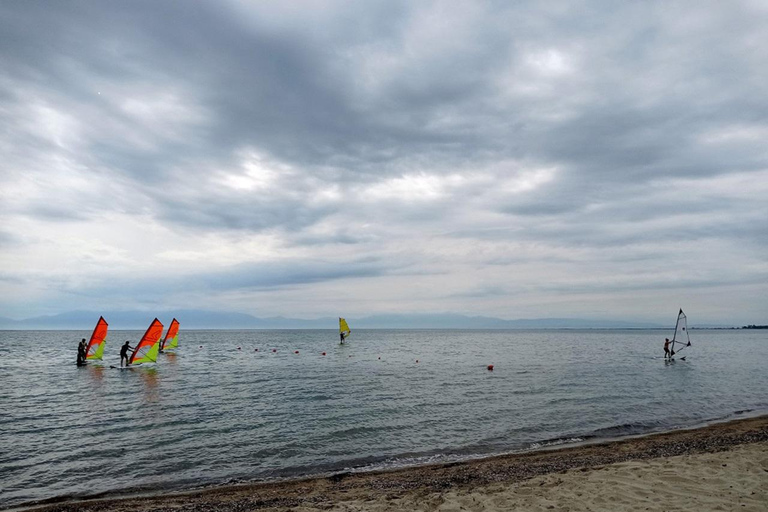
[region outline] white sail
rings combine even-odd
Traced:
[[[691,346],[687,323],[687,317],[681,308],[680,308],[677,320],[674,334],[671,343],[670,351],[672,356],[678,353],[686,347]]]

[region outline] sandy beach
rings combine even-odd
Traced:
[[[563,511],[636,510],[727,510],[768,511],[768,415],[706,426],[701,428],[559,449],[501,456],[473,461],[361,474],[339,474],[326,478],[220,487],[191,492],[49,504],[33,508],[42,511],[106,510],[111,511],[167,510],[228,511],[266,510],[285,511],[362,511],[559,510]]]

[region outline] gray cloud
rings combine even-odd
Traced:
[[[717,314],[716,304],[700,297],[707,287],[766,281],[768,148],[767,46],[762,35],[768,13],[760,3],[568,3],[479,3],[341,2],[276,5],[239,2],[85,2],[20,2],[0,4],[0,200],[4,265],[9,275],[34,275],[46,290],[87,281],[89,290],[108,290],[99,280],[123,283],[126,302],[140,292],[124,279],[126,272],[144,283],[159,271],[170,272],[165,288],[225,294],[232,290],[300,287],[307,297],[319,297],[337,280],[352,279],[360,284],[345,289],[351,305],[373,295],[381,298],[365,304],[373,310],[390,311],[416,287],[424,290],[417,307],[425,307],[432,292],[434,312],[457,306],[472,314],[476,297],[496,296],[501,315],[523,289],[547,296],[568,314],[577,307],[556,301],[562,290],[585,290],[581,277],[594,278],[586,291],[610,308],[612,292],[663,289],[665,268],[707,277],[679,282],[702,307]],[[38,254],[74,254],[83,245],[88,255],[56,270]],[[639,267],[651,269],[642,282],[633,280]],[[446,297],[467,299],[464,305],[440,303]],[[392,275],[416,275],[407,286]],[[274,301],[277,314],[290,306]],[[439,284],[431,280],[435,275],[451,277]],[[749,314],[768,314],[757,304]]]

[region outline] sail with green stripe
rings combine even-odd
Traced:
[[[167,332],[164,340],[162,346],[162,350],[165,351],[175,349],[178,345],[178,340],[179,322],[174,318],[171,323]]]
[[[129,365],[146,363],[156,361],[159,351],[160,342],[163,330],[163,324],[156,318],[155,318],[134,350],[129,361]]]
[[[86,360],[102,360],[103,354],[105,348],[108,328],[108,324],[103,317],[100,317],[90,339],[86,349]]]

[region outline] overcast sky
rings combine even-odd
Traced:
[[[447,312],[508,318],[575,317],[675,322],[678,306],[687,311],[690,323],[767,323],[768,311],[768,1],[721,2],[512,2],[312,1],[270,2],[110,1],[0,1],[0,316],[18,318],[66,311],[195,308],[298,317]]]

